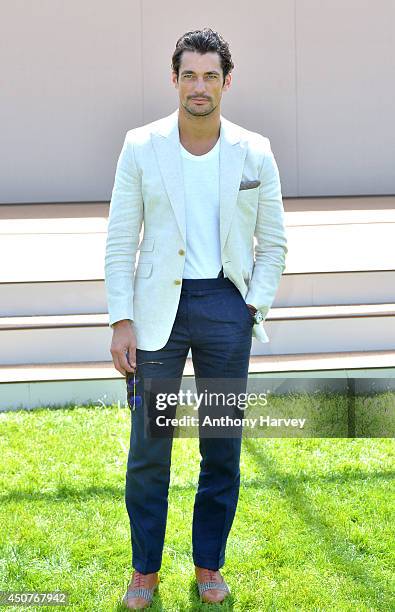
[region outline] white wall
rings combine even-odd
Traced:
[[[1,0],[0,19],[3,27],[0,39],[0,203],[102,201],[110,199],[117,159],[127,130],[172,112],[177,106],[177,93],[170,81],[170,60],[177,38],[187,30],[208,26],[218,30],[229,41],[235,66],[232,89],[223,96],[222,113],[228,118],[269,137],[279,166],[284,196],[395,194],[395,132],[393,114],[395,60],[393,28],[395,21],[395,3],[391,0],[297,0],[237,2],[200,0],[199,4],[176,0],[163,3],[155,0]]]

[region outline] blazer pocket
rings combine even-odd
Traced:
[[[153,264],[149,262],[139,262],[136,269],[135,274],[136,278],[137,277],[147,278],[151,276]]]
[[[240,185],[239,190],[246,190],[258,188],[261,183],[260,180],[256,179],[258,180],[247,180],[241,181]]]
[[[144,251],[152,251],[154,246],[154,238],[143,238],[137,250]]]

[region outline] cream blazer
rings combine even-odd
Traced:
[[[159,350],[168,341],[176,315],[180,297],[186,249],[186,227],[181,154],[179,148],[178,109],[171,115],[127,132],[117,165],[108,218],[105,260],[105,280],[110,326],[122,319],[133,319],[138,349]],[[265,318],[274,300],[285,264],[287,244],[280,179],[277,165],[268,138],[230,122],[221,115],[220,122],[220,228],[221,256],[224,273],[236,286],[245,300],[260,310]],[[253,326],[252,336],[263,342],[269,341],[262,322]]]

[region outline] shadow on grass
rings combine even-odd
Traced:
[[[360,470],[355,470],[343,473],[333,473],[325,475],[281,475],[272,469],[265,472],[265,477],[242,481],[241,486],[247,489],[260,489],[264,486],[274,486],[278,488],[277,484],[279,480],[289,486],[301,483],[315,483],[346,482],[369,479],[393,480],[395,476],[394,470],[372,472]],[[93,486],[82,489],[77,489],[70,486],[60,485],[56,491],[48,492],[32,491],[12,490],[5,494],[0,495],[0,499],[2,503],[17,501],[23,502],[27,500],[31,502],[52,501],[64,502],[68,500],[84,500],[96,497],[113,499],[118,498],[123,500],[124,494],[124,487],[105,487]],[[263,463],[262,451],[257,450],[253,442],[245,440],[244,444],[246,450],[255,460],[260,459],[259,464]],[[184,485],[172,484],[169,490],[169,494],[196,490],[196,482]],[[264,461],[268,462],[267,456]]]
[[[275,467],[275,459],[264,452],[262,448],[257,448],[253,441],[245,439],[245,450],[267,476],[261,482],[267,485],[271,480],[276,481],[277,485],[285,495],[296,513],[309,527],[314,529],[318,539],[322,541],[327,551],[330,562],[336,569],[340,568],[344,575],[349,576],[355,581],[362,582],[366,591],[367,605],[371,605],[372,609],[376,609],[378,593],[377,584],[372,576],[364,569],[364,559],[351,559],[347,550],[347,546],[354,546],[353,542],[349,541],[332,527],[328,525],[300,487],[303,482],[314,480],[329,481],[347,481],[361,479],[363,474],[379,478],[388,478],[392,473],[384,472],[373,474],[360,471],[356,474],[350,473],[343,475],[318,478],[300,477],[295,477],[291,474],[284,474]],[[358,605],[359,601],[353,602]]]

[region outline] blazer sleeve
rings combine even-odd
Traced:
[[[265,318],[274,300],[285,265],[286,256],[288,251],[284,212],[281,189],[281,183],[278,168],[271,147],[269,139],[265,137],[265,152],[259,178],[261,182],[259,190],[259,195],[257,219],[254,234],[256,238],[255,251],[255,261],[248,292],[245,299],[247,303],[253,304],[262,314]]]
[[[139,237],[143,219],[143,202],[141,184],[141,177],[136,164],[131,130],[126,135],[124,142],[117,164],[109,211],[105,256],[105,283],[110,327],[119,320],[128,319],[133,320],[134,271]]]

